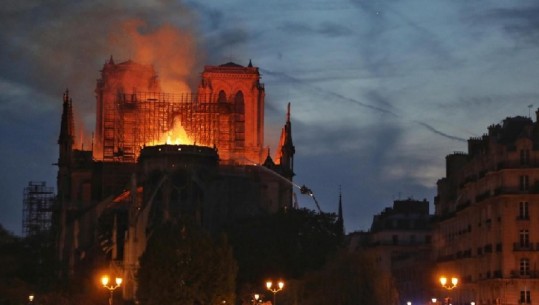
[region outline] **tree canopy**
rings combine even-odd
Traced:
[[[140,268],[137,275],[138,283],[137,298],[142,305],[160,305],[164,304],[173,305],[198,304],[208,305],[215,304],[233,304],[235,300],[235,283],[237,271],[237,266],[226,237],[221,236],[215,241],[201,228],[187,221],[178,221],[174,222],[168,222],[155,227],[148,241],[147,247],[140,260]]]

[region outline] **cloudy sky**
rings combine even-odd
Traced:
[[[328,0],[300,1],[281,0],[263,1],[242,0],[208,1],[126,0],[114,1],[6,0],[0,9],[0,224],[16,234],[21,233],[23,188],[31,181],[44,181],[55,187],[58,136],[63,91],[69,87],[76,112],[78,137],[87,139],[95,123],[95,82],[104,63],[112,54],[117,62],[131,59],[151,61],[163,80],[180,79],[189,86],[195,84],[204,65],[217,65],[232,61],[246,66],[250,60],[260,69],[266,88],[266,144],[274,149],[285,118],[286,104],[291,102],[294,143],[296,147],[296,183],[311,188],[324,211],[336,211],[340,189],[342,194],[347,232],[369,229],[373,215],[392,205],[393,200],[410,198],[433,200],[436,192],[436,181],[445,175],[445,156],[455,151],[466,151],[466,139],[483,135],[489,125],[498,123],[508,116],[527,116],[539,107],[539,1]],[[300,206],[315,209],[312,198],[297,193]]]

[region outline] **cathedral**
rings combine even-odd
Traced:
[[[175,94],[163,92],[156,72],[152,67],[131,61],[115,63],[112,57],[104,64],[96,86],[96,122],[95,135],[89,150],[75,148],[73,102],[67,90],[64,94],[60,133],[57,185],[58,191],[58,212],[56,218],[57,257],[63,263],[62,276],[68,278],[92,272],[93,261],[104,251],[114,272],[124,278],[123,295],[125,299],[132,299],[136,289],[135,273],[138,267],[138,259],[145,249],[148,236],[155,225],[179,217],[189,217],[211,232],[217,232],[226,224],[240,219],[293,207],[294,146],[292,140],[289,104],[276,155],[272,158],[264,142],[264,107],[265,89],[258,70],[250,61],[246,67],[231,62],[218,66],[205,66],[196,93]]]

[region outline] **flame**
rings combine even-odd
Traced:
[[[193,143],[192,139],[188,136],[179,119],[175,119],[172,128],[160,136],[158,139],[145,144],[149,146],[164,144],[173,144],[171,145],[188,144]]]

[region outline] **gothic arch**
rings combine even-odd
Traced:
[[[226,103],[227,101],[226,92],[225,94],[224,90],[220,90],[218,94],[218,97],[217,102],[220,103]]]

